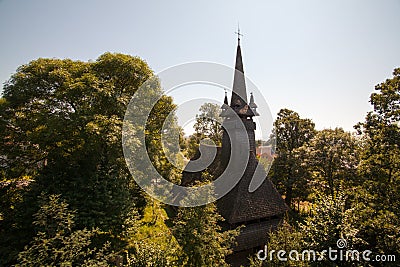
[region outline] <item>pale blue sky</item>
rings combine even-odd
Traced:
[[[157,72],[176,64],[193,61],[209,61],[234,66],[236,39],[234,32],[239,21],[243,35],[242,50],[246,75],[257,85],[269,103],[274,116],[281,107],[292,109],[313,120],[318,128],[342,126],[347,130],[352,130],[352,126],[363,119],[367,111],[371,109],[368,99],[376,84],[390,77],[393,69],[400,66],[400,0],[368,0],[246,1],[104,1],[100,0],[82,1],[71,0],[67,1],[43,0],[28,1],[16,0],[0,0],[0,81],[4,82],[21,65],[39,57],[69,58],[83,60],[95,59],[106,51],[126,53],[139,56],[147,61],[151,68]]]

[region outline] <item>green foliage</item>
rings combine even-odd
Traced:
[[[371,95],[370,101],[374,108],[374,110],[368,113],[366,117],[366,121],[357,125],[356,128],[365,138],[365,152],[362,158],[362,163],[360,167],[361,174],[369,178],[373,177],[376,182],[384,184],[386,183],[395,185],[400,178],[400,162],[399,158],[400,146],[400,129],[399,125],[400,117],[400,69],[395,69],[393,73],[394,77],[376,86],[375,90],[380,91]]]
[[[274,248],[293,248],[312,249],[316,251],[321,251],[329,247],[336,248],[336,242],[340,237],[347,241],[347,249],[356,249],[361,252],[365,250],[371,250],[373,255],[381,254],[394,255],[397,260],[400,256],[400,217],[400,196],[399,191],[400,167],[400,129],[399,125],[400,115],[400,69],[395,69],[394,77],[376,86],[378,92],[371,94],[371,102],[375,110],[368,113],[364,122],[359,124],[355,127],[360,135],[358,139],[340,129],[318,131],[316,135],[304,143],[300,149],[293,146],[292,155],[301,154],[300,166],[309,169],[308,177],[316,182],[306,184],[306,187],[317,185],[307,199],[312,202],[310,213],[303,222],[290,228],[280,228],[277,232],[272,233],[268,245]],[[396,266],[396,263],[358,262],[364,266]],[[278,159],[283,160],[282,167],[290,167],[294,157],[282,157],[280,153]],[[336,263],[325,261],[309,263],[316,266]],[[290,142],[282,144],[284,149],[297,141],[289,138]],[[297,129],[288,123],[281,123],[286,129]],[[352,262],[340,262],[344,266],[354,266]],[[287,131],[285,136],[290,136],[291,132]],[[322,188],[326,183],[328,191]],[[278,116],[277,125],[282,118]],[[291,119],[296,121],[295,116]]]
[[[251,257],[249,257],[249,265],[247,266],[252,267],[261,267],[263,266],[263,262],[260,260],[255,256]]]
[[[186,140],[185,140],[187,144],[186,147],[186,153],[185,153],[187,157],[188,158],[190,159],[194,157],[196,153],[199,148],[200,142],[201,141],[200,136],[195,133],[186,138]]]
[[[272,177],[271,177],[281,194],[284,194],[287,205],[291,206],[293,198],[305,196],[301,194],[304,193],[306,188],[306,180],[309,175],[307,168],[304,168],[303,157],[303,151],[298,149],[307,143],[308,143],[315,133],[314,124],[310,119],[304,119],[300,118],[299,114],[293,111],[286,109],[279,110],[278,116],[274,124],[274,135],[271,137],[276,139],[277,155],[278,155],[272,166]]]
[[[3,219],[0,223],[1,234],[0,259],[10,265],[15,254],[31,241],[35,233],[32,227],[33,214],[37,212],[39,205],[36,200],[42,192],[59,195],[76,211],[75,222],[77,229],[98,228],[105,233],[102,238],[110,241],[113,248],[119,250],[126,245],[125,230],[134,227],[137,214],[136,210],[144,207],[145,201],[142,193],[134,182],[125,162],[121,144],[123,120],[126,108],[133,94],[153,74],[145,62],[138,58],[126,55],[105,53],[94,62],[87,62],[53,59],[38,59],[20,67],[4,86],[4,97],[0,104],[0,126],[2,130],[0,136],[4,145],[0,147],[0,153],[4,169],[2,175],[6,181],[17,181],[29,174],[31,181],[18,188],[19,192],[14,192],[12,187],[1,187],[6,192],[1,196],[2,205],[9,208],[2,214]],[[150,141],[159,138],[159,130],[168,113],[175,108],[171,98],[165,97],[154,107],[147,126]],[[150,157],[156,162],[164,157],[161,147],[161,141],[148,142]],[[172,176],[173,169],[161,164],[159,169],[167,175]],[[159,85],[147,93],[161,92]],[[138,109],[147,103],[135,103]],[[11,198],[17,200],[13,203],[9,202]],[[171,125],[176,122],[172,118]]]
[[[68,204],[60,199],[59,195],[50,195],[48,198],[42,195],[39,202],[41,206],[39,211],[34,216],[35,219],[33,223],[37,232],[32,242],[23,251],[18,254],[18,264],[15,266],[108,266],[117,259],[116,254],[110,251],[110,244],[106,243],[99,249],[91,247],[92,239],[101,234],[98,229],[86,230],[88,229],[78,230],[74,230],[74,220],[75,214],[68,209]]]
[[[346,240],[348,245],[347,248],[350,249],[359,244],[363,243],[363,241],[357,237],[358,230],[351,224],[351,219],[354,215],[354,209],[350,208],[346,208],[346,193],[340,192],[333,196],[324,196],[322,193],[317,195],[312,213],[301,226],[301,230],[305,233],[304,239],[305,247],[309,249],[313,249],[316,251],[321,251],[330,247],[335,248],[337,240],[341,238]]]
[[[364,242],[358,246],[361,251],[367,249],[373,251],[373,253],[390,254],[396,255],[397,259],[400,255],[400,231],[399,227],[400,223],[400,219],[398,213],[393,212],[393,207],[389,207],[381,208],[380,197],[375,194],[370,193],[369,185],[364,188],[360,186],[354,189],[354,191],[349,195],[353,198],[352,203],[353,216],[349,218],[351,225],[358,230],[356,237],[362,239]]]
[[[304,149],[304,160],[305,164],[315,175],[317,181],[323,186],[318,190],[323,191],[325,186],[327,189],[327,193],[330,193],[332,197],[340,188],[340,186],[345,187],[355,183],[356,173],[356,169],[359,162],[357,142],[354,136],[340,128],[334,129],[326,129],[317,132],[315,136],[309,141],[310,142],[301,148]]]
[[[215,203],[210,203],[205,205],[196,207],[180,207],[174,220],[173,233],[175,237],[182,249],[183,253],[179,258],[177,262],[179,266],[228,266],[224,258],[232,252],[231,248],[234,244],[235,238],[239,233],[239,228],[232,230],[222,229],[220,224],[225,219],[219,214]],[[202,174],[205,183],[209,182],[212,177],[207,171]],[[205,193],[205,198],[213,198]],[[195,186],[202,185],[199,181]]]
[[[221,131],[222,118],[219,115],[221,110],[219,105],[211,103],[205,103],[199,109],[200,113],[196,117],[196,122],[194,126],[196,133],[201,135],[203,139],[204,138],[208,138],[214,141],[216,145],[220,145],[222,136]]]
[[[181,250],[171,231],[166,224],[167,220],[169,219],[161,204],[154,200],[146,206],[143,216],[139,222],[138,220],[138,226],[134,233],[130,236],[126,266],[176,266],[176,261],[181,255]]]
[[[187,144],[187,157],[192,158],[195,154],[199,146],[201,140],[207,138],[212,140],[217,146],[221,146],[222,134],[221,128],[222,122],[222,118],[219,116],[220,112],[220,108],[217,104],[209,103],[205,103],[200,107],[199,112],[196,116],[196,121],[194,127],[196,132],[192,135],[186,140]]]
[[[304,243],[303,238],[304,234],[300,231],[291,226],[287,223],[283,223],[278,229],[270,234],[269,239],[267,245],[268,250],[267,257],[263,265],[260,265],[264,262],[257,262],[257,258],[253,259],[253,266],[297,266],[301,267],[305,266],[309,266],[308,261],[299,261],[290,259],[287,254],[285,257],[289,260],[285,261],[280,261],[274,253],[271,261],[270,254],[271,250],[279,251],[280,250],[285,250],[288,254],[291,250],[295,250],[301,253],[304,247]]]
[[[373,248],[381,252],[392,253],[400,258],[400,234],[399,230],[400,220],[399,216],[400,212],[400,128],[398,123],[400,120],[400,69],[395,69],[393,73],[393,78],[389,79],[375,87],[376,93],[371,94],[370,102],[373,106],[373,111],[369,112],[366,117],[365,122],[357,124],[356,128],[363,138],[364,142],[360,165],[358,169],[360,177],[364,179],[362,184],[354,191],[354,205],[358,212],[359,216],[354,221],[360,231],[359,236],[368,242],[367,248]]]
[[[176,266],[172,260],[175,251],[172,249],[165,248],[156,243],[143,241],[144,242],[138,242],[134,247],[134,252],[128,257],[128,261],[126,266],[139,267],[159,267]]]
[[[320,253],[329,248],[337,249],[337,240],[340,238],[347,240],[347,245],[346,249],[359,249],[365,242],[361,239],[357,237],[358,231],[351,222],[355,211],[353,208],[346,208],[346,197],[344,193],[337,193],[334,197],[321,194],[317,194],[311,215],[302,223],[291,225],[285,223],[278,228],[278,230],[271,233],[267,244],[268,254],[266,259],[263,263],[263,266],[326,266],[330,265],[335,266],[329,260],[326,253],[323,260],[318,260]],[[280,250],[284,250],[287,261],[280,261],[277,256],[276,252]],[[302,258],[303,251],[315,251],[315,262],[312,255],[308,260],[308,254],[305,254],[305,258]],[[273,249],[275,252],[270,259],[270,254]],[[297,251],[290,256],[289,253],[293,250]],[[347,266],[345,262],[341,262],[342,266]]]
[[[217,223],[224,220],[218,213],[214,203],[211,203],[204,206],[183,208],[179,209],[175,222],[174,229],[174,234],[183,251],[185,254],[180,260],[179,264],[186,266],[226,266],[225,260],[225,256],[232,252],[230,249],[234,242],[234,237],[238,234],[237,230],[222,231],[222,227]]]

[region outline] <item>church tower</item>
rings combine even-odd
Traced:
[[[230,130],[234,135],[232,142],[249,141],[250,153],[255,153],[256,146],[255,143],[255,135],[256,125],[252,118],[255,116],[260,116],[256,110],[257,106],[254,102],[254,98],[251,93],[250,102],[249,104],[247,100],[247,93],[242,58],[240,43],[240,34],[238,30],[238,40],[233,87],[230,105],[228,107],[227,96],[225,95],[224,103],[221,108],[222,110],[220,116],[224,118],[223,127],[224,129],[222,141],[222,153],[224,158],[229,158],[231,146],[231,142],[226,130]],[[238,123],[242,123],[246,129],[246,133],[243,133],[242,129],[239,130]]]
[[[224,166],[229,161],[229,157],[236,151],[231,151],[232,143],[239,144],[246,138],[248,143],[245,147],[249,150],[249,157],[246,169],[236,186],[227,194],[217,201],[217,205],[221,214],[225,219],[225,228],[232,229],[240,225],[245,225],[237,239],[237,245],[234,249],[235,253],[228,259],[234,266],[238,263],[242,264],[249,255],[265,245],[267,241],[268,232],[275,229],[282,221],[287,208],[281,196],[268,178],[264,168],[260,168],[256,155],[255,133],[256,125],[252,117],[259,116],[253,95],[250,92],[250,101],[248,101],[240,42],[240,36],[238,33],[238,40],[233,87],[230,104],[228,103],[226,95],[222,108],[221,117],[223,117],[223,131],[221,154],[220,159]],[[256,174],[263,178],[262,184],[253,192],[249,191],[250,182]],[[241,128],[237,127],[238,120],[244,125],[245,131]],[[230,136],[227,133],[229,130]]]
[[[251,93],[249,103],[246,87],[240,42],[240,34],[238,33],[234,79],[230,103],[228,103],[228,97],[226,92],[220,115],[223,119],[222,128],[223,128],[222,147],[219,147],[217,155],[209,168],[211,175],[216,178],[224,171],[228,163],[242,157],[234,156],[240,154],[248,155],[247,165],[244,171],[231,173],[233,179],[240,178],[234,188],[217,201],[218,210],[225,220],[222,225],[225,230],[233,229],[239,226],[244,226],[236,239],[237,245],[233,248],[234,252],[227,260],[233,266],[239,266],[246,263],[247,258],[261,248],[267,243],[268,233],[276,228],[281,223],[288,208],[273,184],[268,178],[264,168],[260,166],[256,154],[255,132],[256,124],[253,120],[253,116],[259,116],[253,95]],[[185,186],[191,185],[197,180],[201,180],[201,172],[192,173],[184,171],[181,184]],[[260,177],[261,184],[254,190],[249,190],[251,182],[255,176]],[[199,150],[191,160],[199,159],[200,155]]]

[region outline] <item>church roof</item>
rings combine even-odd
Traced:
[[[276,230],[280,224],[282,224],[283,218],[275,218],[268,220],[262,221],[247,225],[240,230],[240,234],[236,238],[237,245],[232,249],[235,251],[240,251],[245,250],[249,248],[256,247],[262,247],[267,243],[270,232]]]
[[[249,185],[258,164],[260,164],[253,153],[250,153],[250,158],[246,169],[238,184],[227,194],[217,201],[217,206],[220,213],[226,220],[229,224],[238,224],[265,218],[283,215],[287,210],[287,206],[279,193],[268,177],[263,168],[258,168],[258,170],[265,179],[258,189],[252,192],[249,192]],[[210,165],[208,169],[211,175],[216,178],[223,172],[224,168],[222,162],[222,155],[220,147],[218,148],[216,157]],[[202,177],[200,172],[188,172],[184,171],[182,178],[181,185],[186,186],[194,185],[195,181],[201,181]],[[196,154],[192,160],[198,159],[201,156],[198,150]]]
[[[217,203],[220,212],[227,222],[232,224],[237,223],[242,223],[254,220],[281,215],[287,211],[287,207],[278,191],[267,176],[263,168],[258,168],[265,180],[258,189],[252,192],[249,192],[249,186],[258,164],[260,164],[253,153],[250,153],[250,158],[246,170],[238,183],[230,192],[220,199]]]

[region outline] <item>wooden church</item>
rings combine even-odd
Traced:
[[[257,168],[259,163],[256,157],[255,131],[256,127],[253,117],[258,115],[253,95],[250,96],[250,101],[248,102],[240,43],[240,36],[238,33],[238,40],[233,87],[230,105],[226,93],[220,116],[223,118],[222,129],[223,127],[222,146],[217,148],[217,155],[207,170],[216,178],[223,172],[232,156],[243,148],[249,149],[247,165],[239,180],[232,190],[217,201],[217,206],[220,213],[225,219],[223,227],[227,229],[233,229],[240,225],[244,225],[237,239],[237,245],[233,248],[234,252],[227,260],[234,266],[241,264],[250,255],[265,245],[267,241],[269,231],[274,230],[281,223],[288,208],[273,184],[268,178],[264,168]],[[184,171],[181,184],[185,186],[191,185],[197,180],[201,180],[201,172],[192,172]],[[250,183],[257,169],[258,174],[265,178],[260,186],[253,192],[249,191]],[[240,146],[244,135],[248,141],[247,146]],[[200,156],[199,150],[191,160],[197,160]],[[238,122],[245,127],[236,127]],[[190,161],[186,167],[190,166]]]

